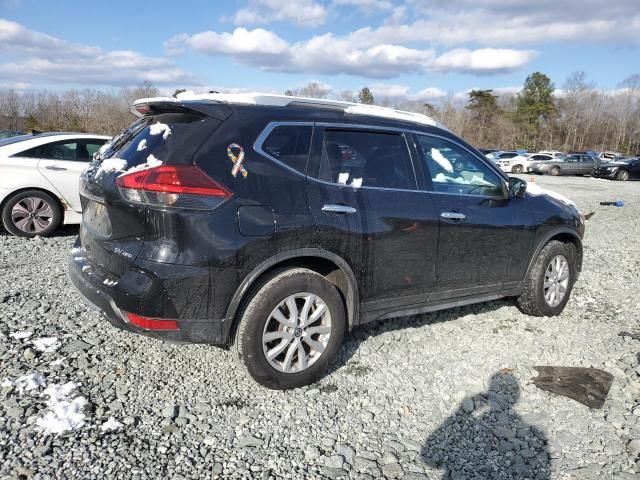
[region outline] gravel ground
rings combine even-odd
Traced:
[[[68,228],[54,238],[23,240],[0,233],[0,412],[0,478],[221,478],[477,478],[632,479],[640,473],[640,340],[618,335],[621,331],[638,332],[640,254],[640,182],[623,183],[585,178],[536,177],[536,182],[572,198],[584,213],[596,212],[586,226],[584,270],[563,315],[553,318],[530,318],[520,313],[511,301],[501,301],[374,324],[350,333],[330,374],[312,387],[286,392],[268,391],[245,377],[229,351],[207,346],[169,344],[118,331],[82,304],[66,276],[66,256],[78,229]],[[594,411],[570,399],[538,390],[532,383],[534,365],[598,367],[613,374],[615,379],[604,409]],[[600,201],[615,198],[615,193],[627,203],[624,208],[598,206]],[[75,429],[61,433],[46,433],[64,427],[63,420]]]

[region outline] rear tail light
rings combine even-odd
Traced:
[[[125,312],[128,319],[129,323],[135,326],[146,330],[163,331],[175,331],[180,329],[177,321],[172,319],[161,319],[145,317],[131,313]]]
[[[204,209],[214,208],[231,197],[232,193],[226,188],[212,179],[203,171],[199,167],[191,165],[165,165],[121,175],[116,180],[116,185],[124,198],[133,203],[153,206]]]

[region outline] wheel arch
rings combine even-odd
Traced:
[[[582,241],[577,232],[569,228],[563,228],[549,232],[539,241],[535,251],[530,260],[525,277],[526,279],[534,265],[535,261],[542,250],[549,242],[556,240],[565,243],[572,243],[576,247],[577,255],[577,267],[578,273],[582,271],[583,251]]]
[[[67,204],[62,200],[58,194],[50,190],[40,187],[22,187],[13,191],[4,198],[0,203],[0,215],[4,208],[6,203],[10,201],[14,196],[26,191],[38,191],[49,195],[55,200],[57,204],[60,209],[61,216],[60,221],[60,225],[64,225],[64,220]]]
[[[300,268],[307,268],[322,275],[339,290],[345,304],[347,312],[347,329],[350,330],[355,326],[359,311],[359,295],[357,283],[354,273],[346,261],[334,253],[318,248],[304,248],[279,253],[260,264],[247,275],[236,290],[227,308],[225,319],[229,329],[229,340],[232,341],[239,321],[239,315],[242,311],[254,286],[259,285],[262,279],[277,269]]]

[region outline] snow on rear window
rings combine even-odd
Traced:
[[[144,118],[141,124],[136,128],[111,151],[107,152],[107,157],[115,157],[126,161],[126,166],[119,171],[157,166],[160,161],[164,164],[183,164],[190,163],[194,154],[202,144],[213,132],[218,122],[214,119],[204,119],[201,115],[171,112],[163,113]]]

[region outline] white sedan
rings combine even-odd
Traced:
[[[506,172],[516,174],[526,172],[531,162],[548,161],[554,159],[553,155],[538,153],[528,153],[516,156],[512,158],[496,160],[496,162],[500,169]]]
[[[28,237],[50,235],[61,224],[78,224],[81,219],[81,207],[79,195],[79,177],[90,161],[93,155],[111,137],[88,134],[57,133],[44,133],[46,134],[27,135],[0,140],[0,210],[3,224],[6,230],[14,235]]]

